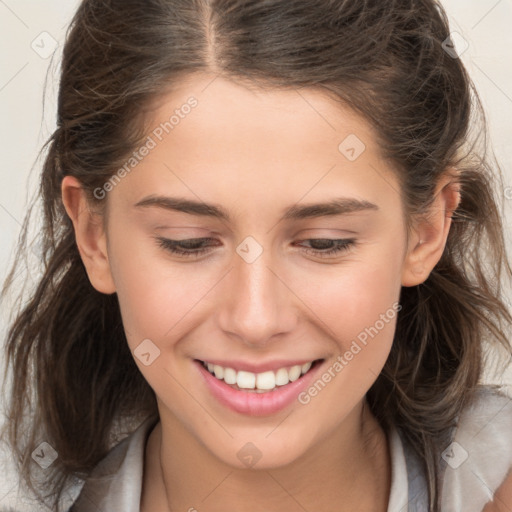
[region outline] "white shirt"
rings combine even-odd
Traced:
[[[512,398],[496,392],[486,386],[482,386],[477,393],[475,401],[462,412],[450,444],[443,448],[442,477],[442,512],[480,512],[487,502],[491,501],[493,493],[503,481],[512,465]],[[145,446],[149,434],[156,423],[155,419],[147,419],[133,433],[114,447],[93,471],[84,484],[77,500],[68,512],[139,512],[141,493]],[[388,436],[391,459],[391,486],[387,512],[428,512],[425,474],[418,459],[407,443],[403,442],[397,429],[393,428]]]

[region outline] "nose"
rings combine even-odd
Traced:
[[[219,326],[224,332],[237,337],[246,344],[250,346],[266,346],[274,337],[293,331],[297,323],[298,314],[293,292],[286,285],[286,276],[277,270],[280,266],[272,262],[270,250],[263,250],[259,257],[251,262],[247,261],[237,253],[233,258],[233,267],[226,277],[222,291],[223,297],[218,314]]]

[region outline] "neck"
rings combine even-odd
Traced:
[[[172,511],[183,511],[206,510],[216,512],[232,509],[242,512],[253,511],[255,502],[258,509],[270,512],[286,510],[346,511],[369,510],[386,512],[389,498],[390,484],[390,457],[387,440],[384,432],[364,401],[351,412],[339,432],[334,432],[289,464],[280,467],[263,469],[252,468],[240,469],[226,464],[217,458],[172,416],[164,413],[149,437],[146,449],[144,477],[141,504],[141,512],[153,510]]]

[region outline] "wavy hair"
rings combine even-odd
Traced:
[[[317,88],[353,109],[375,128],[381,149],[398,174],[407,219],[428,214],[437,182],[450,166],[459,170],[461,201],[454,214],[443,256],[424,283],[402,288],[395,336],[388,361],[367,394],[369,406],[386,431],[395,424],[423,463],[428,482],[429,512],[440,511],[440,442],[469,403],[482,378],[487,344],[512,354],[504,326],[512,323],[502,292],[502,279],[512,276],[505,245],[500,204],[503,187],[500,166],[488,156],[485,117],[478,94],[460,59],[449,54],[443,46],[450,36],[447,14],[436,0],[82,0],[65,37],[60,78],[56,129],[47,142],[38,195],[42,202],[42,272],[25,303],[20,302],[7,332],[6,351],[11,383],[7,430],[20,470],[29,485],[34,481],[31,453],[42,435],[60,454],[47,473],[47,498],[57,501],[72,478],[84,478],[113,445],[122,424],[128,433],[138,420],[157,413],[155,395],[139,371],[128,348],[116,294],[103,295],[92,287],[77,249],[73,228],[61,201],[61,180],[68,174],[80,180],[93,206],[103,212],[106,203],[93,195],[146,137],[143,109],[187,74],[204,71],[273,88]],[[11,289],[26,249],[30,211],[26,216],[14,264],[3,286],[2,297]]]

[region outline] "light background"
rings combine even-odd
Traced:
[[[2,282],[14,256],[13,250],[23,219],[25,210],[37,185],[41,161],[35,162],[37,153],[55,126],[55,103],[61,45],[57,47],[52,66],[48,73],[48,90],[43,113],[43,86],[52,56],[46,58],[45,52],[52,49],[52,38],[62,44],[69,21],[79,2],[75,0],[0,0],[0,138],[2,142],[0,166],[0,282]],[[461,57],[476,85],[481,96],[488,121],[492,146],[505,174],[505,187],[512,187],[512,60],[512,0],[443,0],[443,4],[448,11],[452,31],[457,31],[468,41],[469,47]],[[0,473],[0,506],[10,504],[18,510],[27,510],[16,497],[16,486],[11,470]],[[512,255],[512,188],[504,191],[505,217],[509,250]],[[0,313],[0,340],[4,339],[8,306],[2,303]],[[506,382],[512,385],[512,371],[506,375]],[[489,381],[497,381],[489,376]],[[509,302],[512,296],[508,291]]]

